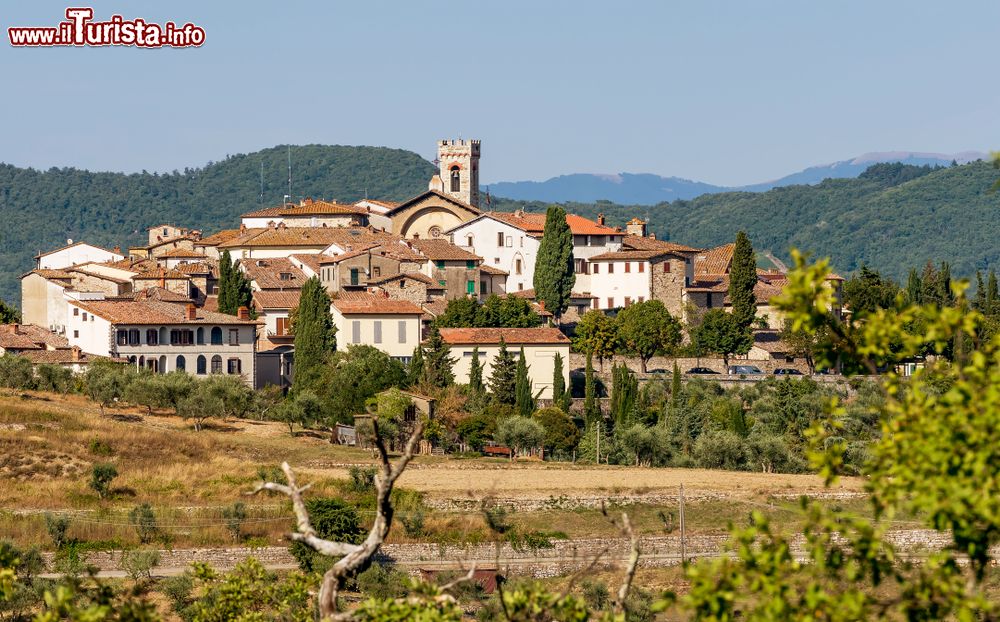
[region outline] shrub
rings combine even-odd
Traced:
[[[580,432],[570,416],[558,407],[550,407],[537,410],[533,415],[533,419],[542,425],[545,431],[543,444],[547,452],[565,455],[569,454],[576,446],[580,437]]]
[[[69,392],[73,387],[73,377],[70,369],[57,365],[43,363],[37,366],[35,373],[34,383],[37,390],[54,392],[64,394]]]
[[[159,533],[159,529],[157,523],[155,515],[151,506],[146,502],[132,509],[129,514],[129,520],[135,529],[140,542],[143,544],[147,544],[153,541]]]
[[[70,523],[70,519],[65,516],[57,516],[46,512],[45,519],[46,529],[55,549],[59,551],[67,542],[67,533]]]
[[[494,439],[499,443],[511,449],[511,460],[515,459],[517,453],[541,447],[545,439],[546,430],[541,424],[534,420],[516,415],[506,418],[498,423]]]
[[[407,587],[410,583],[408,575],[389,564],[380,564],[376,563],[357,576],[356,582],[358,590],[370,598],[382,600],[404,597],[408,592]]]
[[[33,387],[34,383],[34,374],[32,364],[28,359],[8,353],[4,353],[0,358],[0,387],[14,389],[29,389]]]
[[[89,485],[98,494],[101,499],[105,499],[110,492],[110,485],[114,478],[118,476],[117,468],[112,464],[108,463],[99,463],[93,465]]]
[[[97,438],[92,438],[88,444],[88,449],[91,454],[103,456],[110,456],[114,454],[112,447],[107,443],[102,440]]]
[[[349,482],[349,489],[353,492],[363,494],[374,492],[375,488],[376,467],[372,466],[363,466],[353,465],[348,468]]]
[[[188,571],[180,575],[164,578],[158,585],[159,591],[167,598],[171,605],[171,609],[183,618],[182,613],[186,609],[193,603],[194,580]]]
[[[355,508],[338,499],[330,498],[316,498],[305,501],[312,525],[319,537],[341,542],[360,543],[364,534],[359,517]],[[335,560],[321,555],[301,542],[293,542],[289,550],[304,572],[324,572]]]
[[[753,434],[744,440],[747,466],[751,470],[759,470],[766,473],[777,472],[789,473],[801,471],[803,467],[802,461],[790,451],[786,441],[782,436],[770,434]]]
[[[247,513],[245,505],[240,501],[223,509],[223,517],[226,521],[226,527],[237,543],[241,538],[241,528],[243,523],[247,517]]]
[[[119,569],[124,571],[128,577],[137,582],[141,580],[151,580],[151,570],[160,563],[160,556],[159,551],[151,549],[139,549],[123,552],[119,562]]]
[[[743,467],[743,454],[742,441],[735,433],[728,431],[710,431],[701,435],[694,444],[693,453],[695,459],[700,467],[730,470],[737,470]]]

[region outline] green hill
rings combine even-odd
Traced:
[[[278,205],[287,191],[287,147],[281,146],[249,154],[231,156],[203,167],[165,174],[98,173],[69,168],[41,171],[0,164],[0,216],[5,224],[0,230],[0,299],[20,305],[18,276],[34,267],[33,257],[38,251],[59,247],[69,238],[110,246],[120,243],[123,247],[145,243],[145,228],[166,222],[211,231],[237,226],[239,214],[260,207],[261,163],[264,167],[264,205]],[[400,201],[422,192],[435,169],[432,164],[410,151],[386,148],[312,145],[292,148],[293,195],[352,201],[366,197]]]
[[[847,274],[865,263],[897,279],[904,279],[910,267],[920,267],[928,261],[950,261],[953,274],[972,277],[977,269],[1000,268],[1000,193],[988,192],[999,174],[986,162],[977,162],[942,169],[895,164],[878,164],[871,167],[857,179],[829,179],[817,185],[788,186],[761,193],[740,192],[705,195],[692,200],[646,206],[626,206],[603,202],[592,204],[568,204],[566,209],[591,217],[603,211],[610,223],[620,225],[636,215],[646,220],[659,237],[695,246],[710,246],[732,241],[738,229],[746,230],[758,250],[769,250],[780,258],[787,258],[791,247],[811,251],[814,256],[830,256],[836,269]],[[494,207],[505,210],[521,204],[530,210],[542,210],[543,204],[494,199]]]

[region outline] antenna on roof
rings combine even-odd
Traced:
[[[264,164],[262,159],[260,165],[260,186],[259,203],[263,206],[264,184]]]
[[[290,144],[287,149],[288,165],[288,194],[289,200],[291,200],[292,192],[292,171],[291,167]]]

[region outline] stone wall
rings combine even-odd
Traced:
[[[668,255],[664,261],[650,261],[650,294],[652,299],[661,301],[674,318],[684,318],[684,297],[686,264],[683,259]],[[669,271],[664,267],[669,265]]]

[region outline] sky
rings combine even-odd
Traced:
[[[996,80],[995,49],[1000,17],[999,2],[863,0],[627,1],[548,0],[388,1],[91,2],[97,20],[116,14],[153,22],[195,23],[207,31],[204,46],[186,49],[90,48],[12,48],[5,33],[8,26],[52,26],[64,19],[65,1],[0,2],[0,81],[0,162],[39,168],[58,166],[134,172],[181,169],[279,144],[379,145],[410,149],[431,160],[438,138],[482,139],[481,182],[540,180],[565,173],[652,173],[726,185],[750,184],[871,151],[907,150],[945,152],[1000,149],[1000,81]]]

